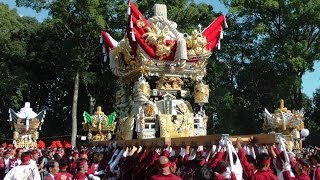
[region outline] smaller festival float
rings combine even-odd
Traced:
[[[41,130],[41,125],[43,124],[46,111],[44,110],[38,113],[35,113],[31,107],[30,109],[30,102],[26,102],[23,108],[20,109],[20,111],[16,112],[12,109],[10,107],[9,112],[9,121],[11,124],[11,128],[13,131],[13,143],[15,147],[20,148],[24,148],[37,147],[37,140],[39,137],[39,132],[37,131]]]

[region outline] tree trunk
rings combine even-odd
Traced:
[[[90,114],[92,115],[94,113],[94,109],[95,103],[96,101],[94,97],[91,96],[93,95],[89,95],[90,101]]]
[[[299,84],[300,85],[295,86],[295,88],[293,94],[294,100],[292,109],[300,109],[302,108],[302,104],[303,100],[302,93],[301,88],[302,90],[302,73],[300,73],[296,75],[296,78],[298,78]]]
[[[71,143],[73,147],[76,147],[76,143],[77,129],[77,107],[78,99],[79,83],[79,70],[78,68],[75,77],[74,84],[74,88],[73,100],[72,109],[72,128]]]

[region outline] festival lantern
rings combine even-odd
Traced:
[[[302,138],[306,138],[309,134],[309,130],[307,129],[303,129],[302,128],[301,133]]]

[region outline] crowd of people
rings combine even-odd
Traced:
[[[2,147],[0,150],[0,179],[9,180],[76,180],[121,179],[125,180],[136,179],[166,180],[193,179],[198,180],[215,179],[220,180],[227,179],[238,180],[242,179],[265,180],[271,180],[275,179],[286,180],[320,180],[320,155],[317,149],[308,149],[295,154],[287,150],[280,145],[265,146],[249,145],[244,145],[239,138],[234,146],[229,140],[223,140],[209,148],[201,146],[197,147],[168,147],[164,148],[156,147],[119,147],[112,145],[107,147],[75,148],[36,148],[28,149],[9,147]]]

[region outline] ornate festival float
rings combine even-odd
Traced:
[[[167,19],[167,9],[165,5],[161,4],[155,4],[154,9],[154,16],[146,20],[135,5],[130,0],[128,11],[128,18],[127,29],[125,37],[119,42],[115,40],[106,32],[102,32],[101,37],[101,43],[103,43],[103,53],[105,53],[105,58],[109,58],[109,64],[112,71],[118,78],[119,87],[116,96],[116,108],[118,116],[118,126],[116,134],[116,139],[121,140],[128,140],[133,139],[133,134],[136,134],[138,139],[147,139],[159,137],[165,137],[172,138],[181,137],[204,136],[207,134],[206,128],[208,117],[202,107],[209,100],[209,87],[203,82],[203,78],[206,74],[206,69],[207,61],[211,54],[212,50],[218,46],[223,33],[222,24],[226,21],[223,15],[218,16],[208,27],[203,30],[194,29],[191,34],[183,33],[178,31],[176,23]],[[200,107],[195,108],[185,99],[189,92],[186,84],[186,80],[191,80],[195,82],[193,94],[194,100]]]
[[[309,130],[304,128],[304,111],[303,109],[299,110],[288,110],[284,105],[284,100],[280,99],[280,107],[271,114],[266,108],[263,113],[264,115],[264,119],[263,130],[266,131],[273,133],[280,133],[284,136],[288,150],[293,151],[298,151],[302,150],[302,140],[309,135]]]
[[[92,115],[91,115],[85,111],[83,114],[84,120],[83,124],[83,128],[87,133],[87,139],[90,141],[100,141],[111,140],[111,139],[116,127],[115,116],[116,118],[116,113],[114,112],[109,115],[110,116],[105,115],[102,111],[102,110],[101,106],[98,106],[96,112]]]
[[[223,135],[207,135],[207,124],[208,118],[202,106],[209,101],[209,87],[203,80],[206,74],[206,67],[208,59],[215,48],[220,48],[220,41],[224,35],[222,25],[226,23],[224,15],[219,15],[206,29],[194,29],[191,34],[184,33],[177,31],[177,24],[167,18],[167,10],[164,4],[154,4],[154,16],[147,20],[140,12],[133,2],[129,1],[127,26],[124,38],[119,42],[112,38],[108,32],[102,32],[100,42],[103,46],[104,61],[109,60],[110,69],[117,78],[118,87],[115,100],[115,107],[117,114],[116,145],[169,145],[173,146],[186,145],[211,145],[226,137],[234,142],[240,136],[244,142],[260,144],[272,144],[282,139],[277,133],[235,136]],[[192,107],[187,97],[191,95],[194,99],[196,106]],[[194,82],[193,88],[187,82]],[[91,145],[97,145],[101,142],[96,142]],[[189,89],[194,89],[191,93]]]
[[[12,109],[10,107],[9,112],[9,121],[11,124],[11,128],[13,131],[13,143],[15,147],[22,148],[37,147],[37,140],[39,137],[39,132],[37,131],[41,130],[41,126],[43,123],[46,112],[47,111],[43,110],[39,113],[35,113],[31,107],[30,109],[30,102],[26,102],[23,108],[20,109],[20,111],[16,112]]]

